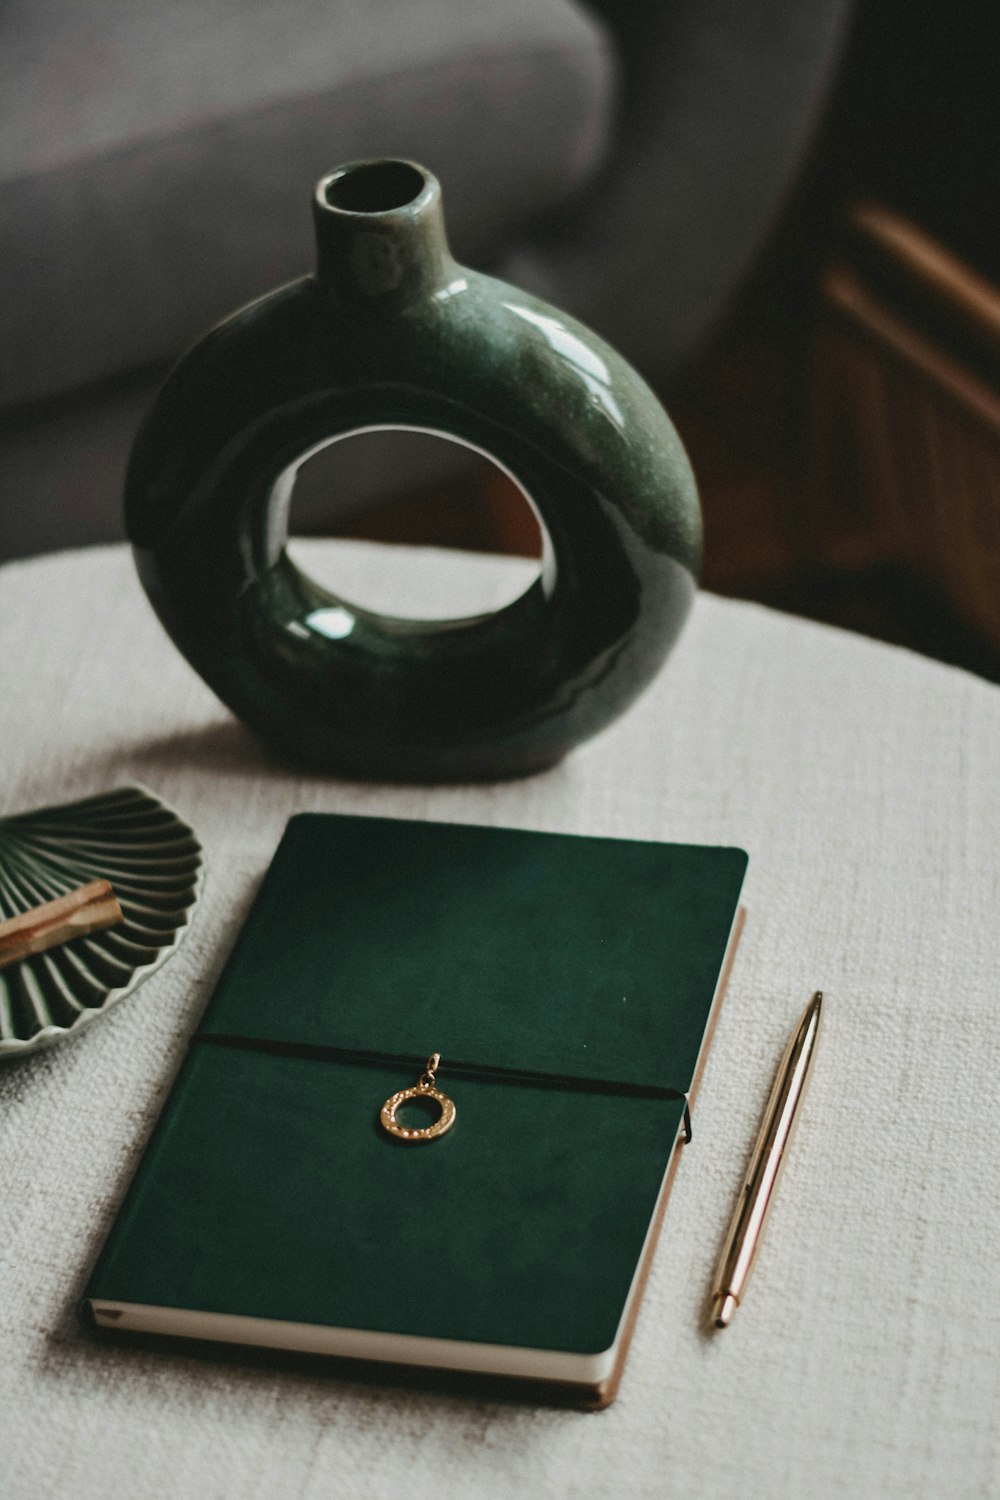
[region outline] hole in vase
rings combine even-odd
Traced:
[[[275,489],[290,506],[287,551],[295,565],[325,590],[364,609],[402,619],[440,621],[493,613],[522,596],[541,576],[546,553],[544,531],[527,495],[506,471],[480,451],[441,434],[415,429],[373,428],[336,438],[305,454],[277,482]],[[318,542],[330,536],[352,542],[405,544],[390,547],[348,546],[339,552]],[[331,614],[330,631],[338,628]]]
[[[417,168],[407,162],[390,160],[361,165],[348,170],[329,184],[325,192],[326,200],[331,207],[355,213],[377,213],[405,207],[419,196],[426,184],[426,178]]]

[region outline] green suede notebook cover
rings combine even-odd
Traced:
[[[689,1090],[738,905],[747,856],[738,849],[686,846],[383,819],[305,814],[292,818],[200,1025],[205,1034],[411,1055],[416,1065],[398,1067],[200,1043],[195,1038],[84,1297],[477,1343],[587,1353],[608,1349],[614,1342],[682,1117],[683,1099],[586,1092],[478,1077],[449,1078],[448,1057],[487,1065]],[[385,1097],[410,1085],[433,1050],[443,1055],[436,1083],[458,1106],[455,1128],[435,1142],[410,1146],[386,1138],[377,1121]]]

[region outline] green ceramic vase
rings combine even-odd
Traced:
[[[632,368],[595,334],[536,298],[457,264],[448,252],[438,182],[410,161],[384,160],[345,165],[319,181],[313,200],[319,260],[315,274],[273,291],[212,329],[172,371],[136,438],[126,482],[126,525],[144,587],[173,641],[222,700],[269,742],[324,769],[348,775],[411,780],[481,779],[526,774],[550,765],[623,712],[657,672],[682,627],[693,598],[700,559],[700,520],[695,484],[681,443],[657,399]],[[383,616],[329,594],[295,567],[286,553],[288,509],[296,466],[331,439],[382,426],[448,435],[488,456],[516,480],[538,511],[546,541],[542,575],[519,599],[493,615],[420,623]]]

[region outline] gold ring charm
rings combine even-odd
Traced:
[[[428,1060],[425,1070],[415,1086],[396,1092],[384,1102],[380,1114],[380,1123],[387,1133],[400,1140],[410,1143],[419,1143],[433,1140],[441,1136],[451,1128],[456,1119],[456,1106],[450,1098],[435,1087],[435,1074],[440,1062],[440,1053],[434,1053]],[[423,1128],[409,1128],[398,1123],[395,1117],[400,1106],[410,1100],[426,1100],[432,1100],[440,1106],[441,1112],[439,1118],[430,1125]]]

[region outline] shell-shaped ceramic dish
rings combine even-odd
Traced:
[[[202,849],[192,829],[174,811],[141,786],[130,786],[77,801],[0,819],[0,919],[9,918],[99,877],[109,879],[121,906],[125,921],[114,928],[75,939],[0,970],[0,1057],[21,1055],[73,1034],[130,993],[169,958],[184,935],[203,882]]]

